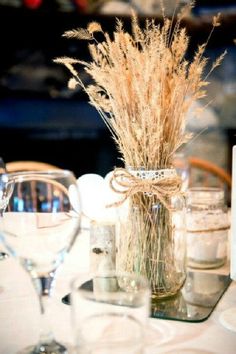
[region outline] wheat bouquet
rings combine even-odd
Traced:
[[[122,21],[117,18],[115,31],[112,35],[103,31],[101,25],[96,22],[89,23],[86,29],[80,28],[65,32],[63,36],[87,41],[92,60],[88,62],[75,58],[64,57],[55,59],[55,62],[65,65],[73,75],[68,84],[72,89],[79,85],[88,95],[90,103],[95,107],[110,131],[124,163],[124,168],[115,169],[111,183],[112,188],[123,194],[122,202],[128,199],[130,203],[130,213],[127,220],[123,220],[124,228],[121,227],[118,261],[118,266],[128,271],[135,271],[146,275],[150,281],[154,296],[161,297],[175,294],[183,285],[185,278],[185,255],[179,251],[184,247],[175,234],[176,227],[173,223],[173,211],[178,203],[173,206],[172,199],[181,193],[181,179],[173,172],[173,159],[175,152],[190,138],[185,128],[187,112],[195,101],[203,98],[206,94],[207,79],[212,70],[220,64],[225,54],[224,52],[213,64],[207,74],[204,73],[208,61],[204,54],[208,40],[197,48],[191,61],[186,58],[189,44],[189,39],[186,29],[180,23],[193,4],[191,2],[176,16],[171,19],[165,17],[164,12],[162,25],[157,23],[152,19],[147,19],[142,28],[135,13],[131,17],[131,33],[125,31]],[[86,86],[80,77],[80,66],[91,76],[92,84]],[[219,16],[214,16],[212,30],[219,25]],[[98,31],[102,37],[98,42],[97,37]],[[121,191],[116,185],[121,185]]]

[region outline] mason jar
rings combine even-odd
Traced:
[[[139,191],[130,197],[126,215],[122,215],[119,223],[119,227],[117,262],[117,270],[126,272],[140,274],[146,277],[149,281],[151,288],[152,305],[155,306],[155,302],[161,299],[171,297],[177,294],[183,286],[187,275],[186,248],[186,210],[185,199],[181,192],[165,198],[166,203],[160,200],[159,196],[153,192],[154,188],[149,190]],[[130,174],[143,183],[142,188],[156,181],[157,182],[173,179],[177,178],[177,173],[175,169],[153,170],[146,170],[142,169],[138,170],[129,169]]]
[[[227,209],[227,205],[225,204],[224,191],[222,188],[208,187],[195,187],[189,189],[187,193],[187,211],[186,215],[187,235],[187,262],[189,267],[204,269],[217,268],[221,266],[226,262],[227,256],[228,233],[229,227],[229,221]]]

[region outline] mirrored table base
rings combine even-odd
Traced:
[[[201,322],[207,319],[213,311],[222,296],[230,284],[231,280],[229,275],[214,274],[210,273],[193,271],[188,271],[185,284],[181,291],[176,295],[168,299],[153,301],[151,310],[152,312],[151,317],[189,322]]]
[[[155,300],[152,301],[151,308],[151,317],[156,318],[189,322],[201,322],[207,319],[211,314],[222,296],[230,284],[231,280],[229,275],[214,274],[205,272],[192,271],[188,271],[185,284],[181,291],[176,295],[170,298]],[[61,299],[64,304],[70,305],[70,294],[68,294]],[[91,280],[83,284],[83,286],[88,287],[92,286],[92,282]]]

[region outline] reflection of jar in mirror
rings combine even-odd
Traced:
[[[193,188],[190,188],[187,194],[187,248],[188,266],[195,268],[207,269],[220,267],[224,264],[227,258],[227,248],[229,223],[227,211],[227,207],[224,202],[224,190],[220,188],[208,187],[197,187]]]
[[[189,272],[186,281],[185,285],[183,289],[182,294],[187,303],[193,305],[204,307],[212,307],[216,302],[216,300],[224,287],[224,279],[225,277],[218,274],[215,274],[203,272]],[[191,310],[191,306],[189,309]]]

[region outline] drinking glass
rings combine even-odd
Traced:
[[[39,342],[34,346],[26,348],[20,353],[45,354],[60,354],[68,353],[67,348],[55,340],[50,326],[49,305],[49,301],[56,272],[72,245],[79,231],[80,221],[80,210],[78,190],[76,183],[76,179],[72,172],[65,170],[53,170],[49,171],[33,171],[13,173],[8,173],[8,187],[15,187],[9,200],[8,206],[2,217],[2,239],[8,252],[18,258],[21,264],[29,274],[35,287],[39,298],[41,313],[41,330]]]
[[[5,164],[3,159],[0,156],[0,220],[2,216],[4,211],[5,210],[8,203],[9,198],[12,192],[12,185],[9,185],[8,182],[8,176]],[[8,256],[9,255],[5,252],[4,251],[0,251],[0,260],[3,260],[7,258]],[[0,229],[1,231],[1,227],[0,225]]]
[[[148,282],[144,277],[134,274],[121,274],[114,272],[107,272],[103,275],[95,275],[93,279],[81,285],[81,279],[77,278],[72,281],[71,301],[72,307],[72,322],[75,338],[76,354],[143,354],[145,335],[145,329],[150,312],[150,288]]]

